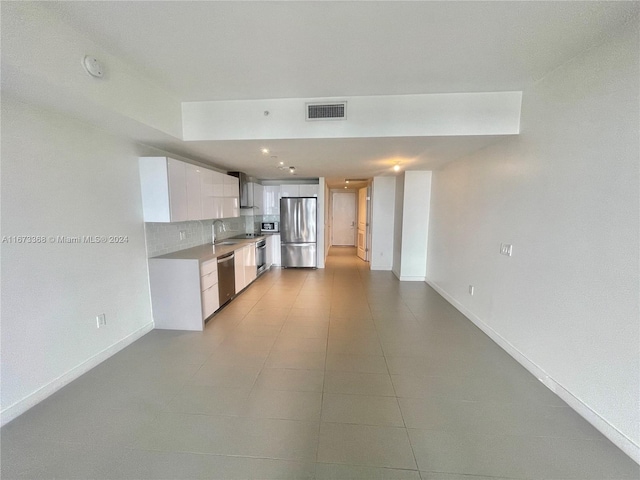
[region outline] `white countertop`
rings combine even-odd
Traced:
[[[222,242],[232,240],[238,243],[230,245],[215,244],[217,245],[206,244],[150,258],[155,259],[192,260],[197,260],[202,263],[226,254],[241,248],[249,244],[255,243],[259,240],[264,239],[267,235],[261,235],[253,238],[239,239],[226,239],[219,241]]]

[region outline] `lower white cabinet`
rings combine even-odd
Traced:
[[[235,251],[235,281],[236,293],[238,293],[255,280],[257,275],[257,270],[255,252],[255,243],[251,243]]]
[[[245,273],[245,287],[251,283],[256,279],[257,275],[257,268],[255,250],[255,243],[252,243],[247,246],[243,248],[244,261]]]
[[[272,239],[272,265],[277,266],[281,266],[281,245],[280,234],[275,234],[270,236]]]
[[[149,263],[149,274],[152,306],[155,328],[161,329],[202,331],[204,327],[204,320],[218,309],[218,290],[217,261],[213,259],[202,264],[196,259],[180,259],[150,258]]]
[[[217,270],[217,259],[214,259],[202,264],[200,268],[201,280],[202,314],[204,320],[214,313],[219,307],[218,275]]]
[[[273,263],[273,246],[274,236],[272,235],[267,235],[265,241],[266,239],[266,248],[265,250],[266,256],[265,260],[266,264],[266,269],[269,269],[270,267]]]
[[[235,290],[236,294],[240,292],[246,285],[245,280],[245,258],[243,252],[244,248],[235,250],[234,266],[235,282]]]

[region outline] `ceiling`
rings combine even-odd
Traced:
[[[521,90],[593,44],[598,44],[638,10],[637,2],[519,1],[339,2],[327,1],[311,2],[125,1],[99,2],[45,2],[45,7],[153,80],[180,101],[192,101],[349,96]],[[260,178],[287,177],[259,152],[264,145],[288,165],[300,166],[305,176],[321,176],[338,179],[385,174],[397,159],[403,159],[403,166],[414,169],[434,168],[497,140],[501,137],[404,137],[368,139],[278,140],[265,145],[258,141],[227,141],[189,142],[185,150],[221,167],[244,170]]]

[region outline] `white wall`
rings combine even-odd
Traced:
[[[430,199],[432,171],[406,171],[404,177],[404,182],[401,247],[401,265],[399,279],[405,281],[424,281],[426,277],[429,216],[430,212]]]
[[[371,270],[392,270],[393,260],[394,236],[394,214],[396,177],[374,177],[372,185],[372,214],[371,227],[372,233],[371,256]]]
[[[152,328],[152,323],[136,148],[133,144],[108,135],[79,121],[16,101],[2,93],[2,210],[1,227],[3,236],[21,235],[50,236],[116,235],[126,237],[126,242],[118,244],[58,244],[54,243],[24,244],[3,243],[1,252],[2,348],[2,387],[1,396],[2,424],[10,420]],[[95,316],[102,313],[106,314],[107,326],[97,330]]]
[[[400,278],[402,266],[402,256],[403,234],[402,227],[403,223],[404,207],[405,171],[395,177],[395,196],[393,206],[388,206],[394,209],[393,236],[393,265],[392,270],[397,277]]]
[[[328,256],[331,245],[331,231],[332,225],[331,221],[332,201],[330,190],[326,182],[323,182],[324,200],[324,257],[325,263]]]
[[[324,177],[320,177],[318,185],[317,216],[317,268],[325,268],[325,221],[324,223],[325,215],[325,181]]]
[[[637,18],[635,27],[574,59],[550,73],[523,94],[521,134],[451,164],[434,173],[429,240],[428,281],[631,456],[640,462],[640,406],[639,217],[639,54]],[[513,243],[513,257],[498,255],[500,242]],[[475,297],[467,294],[468,284],[476,285]]]
[[[484,135],[502,135],[517,134],[519,130],[521,92],[483,92],[410,95],[387,95],[344,97],[335,99],[319,98],[300,98],[257,100],[186,102],[182,104],[184,140],[217,140],[305,138],[347,138],[409,136]],[[305,104],[309,102],[327,102],[347,100],[347,119],[338,121],[305,121]]]

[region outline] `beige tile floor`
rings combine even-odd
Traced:
[[[639,467],[557,398],[424,283],[401,283],[389,272],[370,272],[351,249],[333,249],[324,270],[274,270],[263,276],[208,323],[204,334],[155,330],[1,429],[2,478],[63,478],[372,479],[466,480],[496,478],[533,479],[638,479]]]

